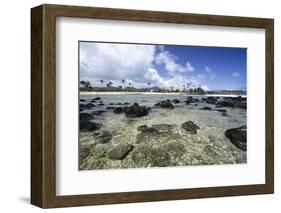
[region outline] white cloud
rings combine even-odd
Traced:
[[[241,74],[237,72],[233,72],[232,75],[234,77],[239,77],[240,75]]]
[[[208,86],[204,85],[201,86],[203,90],[208,91],[210,90]]]
[[[172,54],[168,51],[161,51],[155,58],[156,65],[157,64],[162,64],[164,65],[166,70],[172,73],[181,72],[179,73],[188,72],[194,71],[194,67],[192,66],[190,62],[187,61],[185,65],[184,66],[176,62],[177,58],[176,56]]]
[[[119,81],[127,78],[133,80],[138,80],[139,78],[143,78],[144,74],[146,73],[148,68],[152,66],[152,61],[154,60],[155,50],[155,45],[143,45],[121,44],[99,43],[89,43],[84,42],[80,44],[80,78],[82,79],[94,81],[99,81],[100,79],[115,80]]]

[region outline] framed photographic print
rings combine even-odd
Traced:
[[[32,92],[31,191],[31,203],[42,208],[169,200],[273,193],[274,189],[274,48],[274,19],[192,14],[56,5],[42,5],[31,9],[31,72]]]

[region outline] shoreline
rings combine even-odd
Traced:
[[[176,93],[168,93],[150,92],[107,92],[85,91],[79,91],[79,94],[82,95],[177,95],[194,96],[209,96],[226,97],[235,97],[239,96],[243,97],[247,97],[247,95],[243,95],[225,94],[210,94],[202,95],[194,94]]]

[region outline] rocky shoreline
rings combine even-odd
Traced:
[[[150,106],[143,105],[143,103],[115,102],[106,103],[101,97],[96,97],[89,99],[81,98],[79,107],[80,115],[79,120],[80,166],[80,170],[101,169],[126,168],[161,167],[197,165],[205,165],[228,164],[246,163],[247,137],[246,119],[247,99],[240,96],[234,97],[204,97],[200,98],[189,96],[188,97],[160,100]],[[232,128],[224,129],[224,124],[216,128],[216,123],[221,121],[238,124]],[[236,113],[240,116],[239,122],[235,117]],[[241,118],[241,113],[246,115]],[[214,117],[213,121],[209,121]]]

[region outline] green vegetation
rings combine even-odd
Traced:
[[[196,86],[189,84],[191,83],[187,83],[187,85],[183,85],[182,90],[178,89],[176,89],[172,86],[168,88],[169,87],[151,87],[151,83],[147,81],[147,88],[134,88],[132,82],[124,80],[124,78],[120,83],[120,85],[113,86],[113,85],[112,81],[109,81],[105,82],[105,81],[101,79],[100,82],[101,86],[99,87],[92,86],[90,82],[88,81],[83,81],[85,80],[80,81],[80,91],[86,91],[107,92],[149,92],[170,93],[182,93],[200,95],[206,94],[206,91],[203,90],[201,86],[195,87]]]

